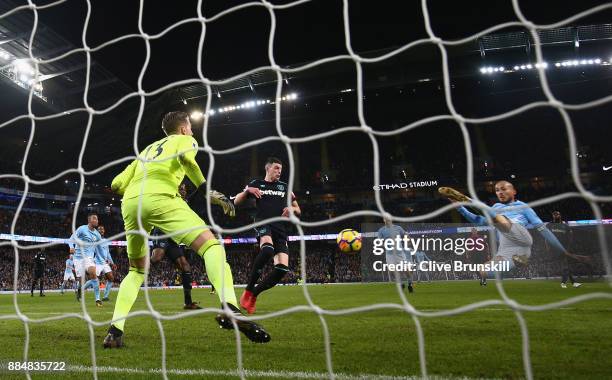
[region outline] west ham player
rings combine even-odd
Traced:
[[[80,299],[82,290],[93,287],[97,307],[101,307],[102,303],[100,299],[99,282],[96,275],[95,254],[101,250],[100,245],[93,245],[102,239],[97,229],[98,223],[98,217],[96,213],[90,213],[87,217],[88,224],[79,226],[71,238],[75,244],[74,249],[74,260],[77,278],[80,285],[77,291],[77,299]],[[82,281],[85,276],[89,279],[84,285]],[[77,238],[84,242],[80,245],[76,239]]]
[[[44,275],[46,263],[46,257],[45,253],[43,249],[34,256],[34,274],[31,289],[31,296],[33,297],[34,290],[37,284],[40,280],[40,296],[44,297],[45,295],[43,291],[44,283]]]
[[[95,258],[96,270],[96,275],[98,278],[102,275],[106,278],[104,295],[101,301],[109,301],[109,296],[114,280],[113,270],[116,270],[116,266],[110,253],[110,243],[108,240],[104,239],[100,245],[100,254],[96,254]],[[103,225],[99,225],[97,229],[103,239],[105,235],[105,228]]]
[[[72,281],[72,287],[76,292],[77,285],[75,273],[75,269],[73,259],[73,254],[70,254],[68,258],[65,263],[65,270],[63,280],[60,287],[60,294],[64,294],[65,285],[68,281]]]
[[[240,304],[250,315],[255,312],[257,298],[260,293],[275,286],[289,271],[288,262],[289,264],[286,226],[286,222],[273,222],[256,228],[259,241],[260,251],[255,259],[246,289],[240,299]],[[265,178],[252,180],[242,192],[236,195],[234,202],[237,206],[243,203],[249,198],[255,198],[257,212],[255,218],[255,222],[278,216],[288,217],[290,213],[287,203],[287,197],[291,196],[291,207],[294,214],[300,216],[301,210],[293,193],[288,194],[288,185],[280,180],[282,169],[282,163],[278,158],[270,157],[265,164]],[[261,282],[257,283],[265,265],[274,257],[274,270],[265,278]]]
[[[573,234],[571,229],[565,221],[563,221],[560,211],[553,211],[552,216],[552,222],[547,224],[548,229],[552,232],[563,245],[567,247],[572,245],[573,240]],[[567,288],[567,280],[569,279],[575,288],[579,287],[583,284],[574,281],[571,271],[570,261],[567,256],[563,255],[561,257],[562,272],[561,287],[563,288]],[[550,251],[550,248],[547,243],[547,247]]]
[[[389,239],[396,240],[397,238],[402,239],[406,236],[408,236],[407,232],[400,226],[393,224],[391,219],[384,218],[384,223],[385,225],[380,228],[377,233],[377,239]],[[394,246],[392,250],[386,250],[386,254],[385,258],[387,264],[392,264],[396,265],[402,262],[412,262],[411,252],[400,249]],[[411,272],[399,271],[394,271],[394,275],[397,276],[396,280],[400,282],[402,289],[406,287],[402,280],[405,277],[407,282],[407,287],[410,293],[414,292]]]
[[[145,148],[139,155],[140,160],[134,160],[118,175],[112,181],[111,189],[122,196],[122,213],[127,240],[127,252],[130,264],[129,273],[121,282],[115,305],[113,320],[103,344],[104,348],[114,348],[123,346],[123,335],[126,318],[138,295],[139,290],[144,280],[145,267],[148,263],[148,242],[143,235],[128,233],[143,228],[149,232],[154,226],[172,235],[172,240],[189,246],[203,259],[209,278],[219,291],[219,300],[237,315],[241,315],[236,299],[231,270],[227,262],[224,249],[205,223],[176,192],[185,175],[198,188],[199,196],[209,196],[211,203],[221,206],[226,214],[233,216],[235,212],[233,204],[221,193],[214,191],[206,194],[206,181],[195,158],[198,146],[193,134],[188,114],[184,112],[170,112],[163,117],[162,128],[167,137],[154,142]],[[253,322],[233,319],[225,313],[217,315],[216,320],[223,329],[234,329],[234,322],[240,331],[253,341],[264,343],[270,341],[270,336],[259,326]]]
[[[526,227],[533,226],[553,248],[566,256],[575,258],[580,260],[587,259],[587,257],[573,254],[567,251],[551,231],[547,229],[545,225],[532,208],[526,207],[514,209],[520,206],[527,206],[527,204],[516,200],[517,191],[509,181],[500,181],[495,184],[495,191],[499,202],[494,204],[490,213],[499,236],[499,244],[497,252],[491,263],[507,262],[511,270],[516,263],[527,264],[533,242],[532,238]],[[439,192],[453,202],[469,202],[470,198],[454,189],[447,187],[440,187]],[[486,218],[472,213],[463,206],[458,209],[460,214],[473,223],[486,224]],[[481,278],[486,276],[486,272],[480,272]]]

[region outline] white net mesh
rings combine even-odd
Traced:
[[[35,21],[29,42],[30,61],[38,75],[39,65],[52,63],[78,52],[84,52],[87,58],[85,90],[83,94],[84,108],[74,109],[68,112],[87,112],[88,118],[77,167],[68,169],[47,180],[34,180],[26,175],[26,165],[38,121],[62,117],[66,112],[42,117],[34,114],[32,110],[34,87],[29,88],[28,113],[3,122],[0,128],[6,127],[21,120],[30,121],[30,134],[23,159],[21,176],[1,174],[0,178],[22,179],[25,185],[23,196],[11,224],[11,233],[15,232],[16,223],[31,185],[45,185],[73,172],[80,176],[80,186],[71,229],[76,229],[76,215],[83,193],[85,177],[133,160],[140,150],[137,143],[146,98],[159,94],[172,88],[193,84],[202,84],[207,88],[207,99],[202,137],[204,146],[198,149],[208,155],[210,164],[207,178],[211,178],[215,169],[215,155],[229,154],[270,141],[278,141],[285,145],[290,168],[295,167],[291,145],[329,137],[349,131],[364,133],[370,138],[373,151],[374,185],[380,185],[378,137],[395,135],[442,120],[454,120],[461,130],[467,163],[467,183],[473,206],[484,211],[488,207],[478,199],[474,183],[474,167],[472,148],[466,124],[482,124],[506,119],[538,107],[553,107],[563,119],[568,139],[572,178],[578,192],[560,194],[531,202],[532,207],[574,197],[580,197],[589,203],[596,219],[602,219],[602,214],[598,202],[612,202],[612,196],[598,196],[586,189],[580,180],[575,133],[568,111],[586,109],[602,105],[612,100],[612,95],[582,104],[566,104],[557,99],[550,89],[546,71],[541,65],[538,69],[540,83],[547,100],[528,104],[503,114],[480,118],[467,118],[456,112],[451,92],[447,47],[459,45],[508,27],[525,27],[530,33],[538,62],[544,62],[538,31],[560,27],[612,7],[610,3],[598,6],[556,23],[547,25],[536,25],[525,17],[517,0],[512,2],[515,13],[519,21],[500,24],[463,39],[450,41],[440,39],[432,28],[426,0],[421,3],[428,38],[411,42],[383,55],[366,58],[354,52],[351,41],[348,0],[343,1],[344,38],[347,54],[328,57],[297,67],[289,68],[279,66],[274,57],[277,11],[303,5],[310,0],[301,0],[277,6],[267,1],[246,3],[226,10],[210,17],[203,17],[201,0],[197,2],[197,17],[183,20],[154,35],[147,34],[142,26],[145,3],[141,0],[138,21],[139,34],[124,35],[94,47],[88,45],[86,34],[92,6],[89,0],[82,36],[82,47],[48,59],[40,59],[32,54],[32,43],[37,33],[39,10],[62,4],[64,0],[38,6],[32,1],[0,15],[0,21],[17,12],[31,12]],[[276,72],[276,97],[281,98],[283,91],[283,74],[299,72],[331,62],[341,60],[354,62],[356,71],[356,87],[359,125],[340,128],[323,133],[300,138],[291,138],[283,131],[281,107],[275,107],[275,121],[277,136],[263,138],[224,150],[215,150],[208,143],[208,118],[214,86],[225,84],[245,76],[265,70]],[[445,99],[448,113],[419,120],[391,131],[376,131],[369,126],[364,113],[363,63],[381,62],[417,46],[431,43],[440,50]],[[402,302],[398,304],[374,304],[362,307],[340,310],[324,310],[313,301],[305,282],[301,288],[309,306],[297,306],[252,319],[260,320],[302,311],[314,312],[320,319],[328,374],[250,371],[243,368],[240,334],[236,332],[237,371],[232,374],[245,378],[249,376],[263,376],[309,378],[328,377],[351,378],[345,375],[337,376],[334,371],[330,334],[325,317],[350,314],[382,309],[400,309],[412,317],[418,338],[418,348],[421,377],[428,377],[425,341],[420,319],[455,315],[493,305],[506,305],[514,311],[521,330],[524,373],[527,379],[533,379],[529,332],[522,312],[549,310],[593,299],[612,299],[612,294],[594,292],[552,303],[535,306],[521,304],[507,296],[502,281],[497,281],[496,285],[502,300],[493,299],[466,305],[455,309],[431,312],[420,311],[413,306],[397,286]],[[247,7],[261,7],[269,13],[271,25],[268,46],[269,64],[221,81],[214,81],[205,77],[202,71],[202,54],[207,28],[210,23]],[[106,109],[93,109],[88,102],[91,54],[113,44],[132,37],[146,42],[146,58],[138,79],[138,91],[127,95]],[[201,33],[198,47],[197,78],[179,81],[149,92],[144,90],[142,84],[151,56],[151,41],[161,38],[177,27],[189,23],[201,24]],[[140,106],[135,127],[133,144],[135,156],[118,159],[88,172],[83,166],[85,149],[94,116],[108,113],[131,98],[139,98]],[[32,318],[21,312],[17,296],[20,249],[36,249],[54,244],[22,246],[15,240],[0,243],[0,247],[9,245],[14,249],[15,260],[13,304],[15,313],[0,316],[2,320],[17,319],[24,323],[25,335],[22,360],[28,362],[30,341],[30,325],[68,318],[80,318],[88,323],[92,368],[73,366],[71,370],[77,372],[92,372],[95,380],[100,372],[122,370],[96,367],[97,343],[94,338],[94,326],[107,326],[111,321],[97,322],[92,319],[82,300],[82,313],[73,313],[38,319]],[[144,293],[148,310],[129,313],[128,318],[145,315],[155,319],[161,339],[161,370],[144,370],[124,369],[125,373],[161,374],[165,378],[180,371],[166,369],[166,339],[162,322],[182,318],[183,314],[168,317],[156,311],[150,299],[147,286]],[[303,227],[312,227],[331,224],[355,217],[388,215],[383,206],[379,192],[375,192],[376,211],[356,211],[324,221],[304,222],[292,214],[289,219],[295,225],[300,236],[304,235]],[[234,229],[224,229],[215,222],[208,202],[206,219],[217,233],[238,233],[269,222],[281,220],[281,217]],[[450,204],[433,212],[413,217],[392,217],[396,222],[413,222],[427,220],[442,214],[456,206]],[[306,279],[306,241],[300,240],[301,278]],[[233,375],[221,371],[197,370],[185,373],[202,376]],[[597,229],[601,252],[609,252],[601,224]],[[612,274],[612,264],[606,253],[602,257],[607,274]],[[292,169],[289,173],[289,192],[293,190],[295,173]],[[218,312],[218,309],[203,309],[202,313]],[[149,236],[142,226],[138,233]],[[111,238],[123,238],[125,232]],[[207,186],[210,192],[210,180]]]

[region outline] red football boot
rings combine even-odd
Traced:
[[[256,305],[256,298],[251,291],[247,290],[245,290],[240,299],[240,306],[246,310],[248,314],[253,314],[255,313]]]

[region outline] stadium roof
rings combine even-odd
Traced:
[[[449,59],[465,57],[473,65],[461,65],[465,69],[455,71],[456,76],[477,75],[476,64],[493,52],[501,54],[519,51],[526,61],[535,61],[533,46],[533,38],[529,32],[524,30],[504,33],[492,33],[466,43],[456,48],[449,48]],[[612,24],[587,25],[541,30],[537,33],[544,51],[550,47],[563,48],[567,56],[573,54],[573,50],[582,44],[597,44],[609,48],[609,42],[612,38]],[[422,54],[400,54],[378,64],[390,73],[401,71],[411,71],[411,73],[402,75],[405,83],[417,82],[425,77],[431,80],[431,72],[414,70],[416,63],[424,61],[434,61],[439,62],[439,56],[434,52],[424,59]],[[270,70],[266,70],[247,75],[225,84],[213,86],[212,94],[220,97],[226,94],[231,94],[246,90],[255,92],[257,87],[276,86],[277,74]],[[347,64],[337,63],[321,65],[315,70],[311,70],[283,75],[283,79],[288,83],[295,78],[317,80],[324,78],[333,78],[337,83],[340,74],[347,72]],[[192,100],[207,97],[207,88],[199,83],[182,87],[175,94],[174,103],[186,100]],[[384,49],[358,53],[365,57],[381,56],[398,48],[398,46]],[[293,64],[287,68],[301,67],[307,63]],[[354,83],[354,74],[350,71],[351,79]],[[476,60],[477,55],[473,53],[479,53],[480,57]],[[423,48],[432,49],[432,45]],[[442,77],[438,74],[436,80]],[[609,52],[603,49],[602,53]],[[323,92],[330,90],[326,88]]]
[[[40,76],[38,80],[43,84],[43,93],[47,99],[47,106],[56,111],[78,107],[83,105],[83,96],[85,85],[86,57],[84,52],[67,55],[63,58],[39,66]],[[32,11],[22,10],[2,18],[0,22],[0,48],[12,56],[10,60],[0,61],[3,66],[10,65],[13,61],[29,57],[29,43],[33,27],[34,18]],[[90,78],[88,98],[89,103],[98,107],[108,106],[113,101],[133,90],[95,60],[90,61]],[[32,44],[32,56],[42,60],[47,60],[57,57],[78,48],[43,23],[39,21]],[[3,14],[18,6],[10,0],[0,0],[0,14]]]

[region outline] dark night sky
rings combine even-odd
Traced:
[[[222,79],[270,62],[266,53],[271,18],[264,7],[251,7],[234,12],[208,24],[203,57],[203,74],[212,79]],[[345,53],[342,19],[342,2],[338,0],[316,0],[311,2],[276,12],[277,25],[274,55],[280,66],[301,63],[332,55]],[[385,2],[360,0],[349,2],[352,44],[357,53],[398,46],[426,36],[420,1]],[[196,22],[179,27],[160,39],[152,42],[151,62],[145,77],[145,88],[151,90],[174,81],[197,76],[197,49],[201,28]],[[453,39],[465,37],[499,23],[517,20],[510,1],[490,1],[478,0],[469,2],[430,1],[428,5],[434,31],[442,38]],[[138,1],[92,1],[91,19],[87,31],[88,45],[93,46],[129,33],[138,33]],[[143,40],[134,39],[119,43],[94,54],[93,57],[133,88],[144,61],[145,47]],[[80,47],[86,11],[86,1],[69,0],[61,5],[40,11],[40,20]],[[197,16],[195,0],[182,0],[174,2],[147,1],[144,8],[143,28],[146,33],[155,34],[183,19]],[[603,2],[597,1],[564,2],[562,7],[551,1],[522,1],[521,6],[525,15],[536,23],[553,23]],[[243,1],[204,1],[203,15],[208,18]],[[580,24],[610,21],[612,11],[604,11],[579,21]]]
[[[269,63],[267,49],[271,15],[262,7],[251,7],[234,12],[207,24],[203,58],[204,75],[212,79],[223,79]],[[275,13],[277,21],[274,55],[279,65],[294,65],[346,52],[342,20],[342,2],[338,0],[316,0]],[[420,1],[350,1],[351,40],[355,52],[365,52],[395,47],[426,37]],[[190,23],[177,28],[162,38],[151,42],[151,61],[144,77],[144,90],[151,91],[178,80],[197,77],[197,47],[201,32],[200,23]],[[466,2],[429,1],[428,5],[433,28],[437,35],[445,39],[463,38],[500,23],[517,20],[510,1],[477,1]],[[367,119],[376,129],[392,128],[424,117],[447,113],[442,92],[432,84],[430,90],[417,92],[415,97],[394,93],[387,96],[397,99],[387,102],[368,99],[366,106]],[[85,157],[85,167],[89,169],[131,153],[134,119],[138,105],[135,99],[126,102],[130,115],[123,124],[116,123],[124,117],[121,110],[95,118]],[[85,113],[64,118],[54,122],[38,122],[35,140],[41,144],[32,148],[30,162],[47,164],[48,148],[61,168],[75,167],[84,129]],[[459,111],[467,116],[479,117],[506,112],[529,102],[543,99],[537,83],[514,93],[494,94],[505,85],[501,77],[496,90],[474,86],[481,78],[475,74],[454,97]],[[126,34],[138,33],[138,1],[99,1],[92,1],[91,17],[87,30],[87,43],[92,47]],[[145,45],[142,39],[129,39],[112,45],[92,54],[92,58],[134,89],[145,57]],[[283,126],[295,126],[288,134],[295,136],[357,123],[354,104],[347,100],[342,107],[337,102],[322,111],[301,113],[295,120],[283,113]],[[224,148],[274,133],[274,114],[250,120],[237,114],[231,123],[218,125],[210,132],[216,148]],[[81,39],[86,13],[86,1],[69,0],[59,5],[39,12],[40,21],[76,45],[82,46]],[[181,20],[197,16],[195,0],[183,0],[174,2],[145,1],[143,28],[151,36]],[[596,1],[563,2],[563,7],[552,1],[522,1],[521,6],[525,15],[534,22],[542,24],[557,22],[601,3]],[[554,124],[556,140],[560,150],[564,150],[566,143],[558,115],[549,116],[543,109],[501,123],[494,131],[482,133],[488,144],[495,141],[494,134],[508,131],[512,124],[521,123],[528,134],[533,120],[541,120],[542,125]],[[596,90],[589,91],[590,83],[555,89],[557,95],[593,94],[573,102],[591,100],[596,96],[610,94],[603,81]],[[576,125],[589,127],[588,121],[606,119],[604,108],[572,113]],[[204,1],[203,15],[210,17],[241,2],[235,1]],[[139,137],[143,145],[160,136],[159,122],[141,125]],[[587,25],[612,21],[612,9],[578,20],[574,25]],[[425,142],[414,148],[414,160],[436,151],[427,145],[428,128],[419,138]],[[426,54],[439,71],[439,53],[413,49],[403,54]],[[1,132],[18,131],[20,144],[30,129],[23,123]],[[597,133],[583,127],[578,139],[595,141]],[[534,137],[534,146],[520,159],[529,162],[528,153],[536,152],[544,146]],[[51,145],[42,142],[54,136],[69,136]],[[547,162],[554,162],[555,155],[551,153]],[[74,153],[58,155],[60,149]],[[20,145],[14,155],[23,155]],[[348,70],[354,70],[354,65],[346,63]],[[55,175],[58,168],[47,169]],[[226,96],[220,101],[234,101]],[[113,154],[104,154],[113,147]],[[586,91],[571,91],[578,88]]]

